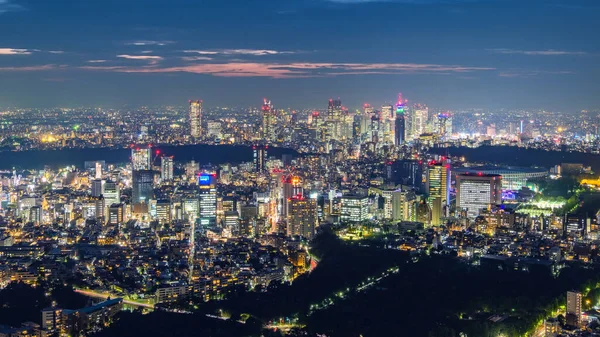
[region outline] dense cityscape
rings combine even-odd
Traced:
[[[311,239],[332,233],[345,244],[402,251],[415,262],[426,256],[454,256],[467,266],[523,272],[540,269],[555,278],[572,265],[591,269],[597,261],[596,245],[600,232],[600,180],[592,167],[584,163],[559,161],[551,167],[523,167],[470,161],[465,156],[452,154],[462,147],[500,146],[551,153],[578,151],[597,156],[600,142],[598,112],[576,114],[580,117],[555,119],[557,113],[531,112],[432,111],[423,104],[410,104],[400,94],[395,103],[376,108],[368,103],[355,112],[345,108],[339,98],[325,101],[325,109],[306,111],[279,109],[266,98],[260,108],[241,110],[221,108],[205,111],[203,100],[191,100],[187,109],[167,108],[107,111],[99,109],[49,109],[32,114],[40,120],[25,119],[32,111],[7,109],[3,113],[2,143],[4,152],[61,151],[72,148],[117,147],[131,155],[125,163],[109,157],[60,167],[51,161],[2,171],[1,216],[2,286],[9,290],[16,282],[46,289],[67,286],[76,294],[102,302],[82,309],[51,306],[40,309],[41,322],[15,327],[9,335],[85,335],[104,328],[121,309],[172,312],[184,315],[210,307],[203,304],[234,301],[239,292],[267,292],[277,284],[294,284],[294,280],[319,267],[320,256],[311,249]],[[531,324],[520,334],[544,329],[546,337],[563,330],[575,334],[599,319],[592,308],[598,299],[594,288],[562,294],[556,301],[567,303],[552,309],[547,320]],[[252,161],[226,160],[219,165],[181,160],[161,148],[206,146],[207,151],[227,151],[230,145],[244,145]],[[301,332],[307,321],[296,314],[281,321],[243,312],[238,320],[260,317],[263,326],[285,333]],[[380,275],[368,275],[355,291],[363,292],[401,270],[391,264]],[[486,314],[494,324],[512,317],[511,313],[479,310],[462,314],[472,318]],[[335,304],[332,299],[320,298],[303,316],[312,316]],[[205,312],[207,318],[232,320],[221,311]],[[133,114],[145,114],[147,123],[127,123]],[[336,289],[333,295],[344,300],[347,291]],[[279,156],[271,155],[280,148],[291,149]]]
[[[600,115],[597,0],[206,0],[84,0],[0,0],[0,337],[600,337]]]

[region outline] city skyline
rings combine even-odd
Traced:
[[[471,0],[467,1],[417,0],[306,0],[284,3],[273,1],[254,1],[204,2],[151,0],[141,5],[135,1],[75,1],[1,0],[0,5],[0,28],[5,33],[0,38],[0,106],[41,107],[54,106],[182,105],[190,99],[204,99],[208,106],[256,106],[262,97],[270,97],[277,107],[312,108],[323,106],[328,97],[341,97],[347,107],[358,108],[365,102],[393,102],[399,91],[412,100],[408,103],[424,102],[431,106],[449,109],[470,108],[536,108],[574,111],[597,108],[600,104],[595,88],[598,72],[598,46],[593,45],[593,32],[600,28],[594,19],[600,8],[592,1],[530,1],[524,4],[518,1]]]

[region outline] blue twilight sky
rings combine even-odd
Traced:
[[[277,107],[312,108],[325,107],[329,97],[340,97],[346,106],[354,108],[365,102],[380,104],[393,101],[399,91],[411,102],[421,102],[440,108],[536,108],[574,110],[600,108],[600,0],[0,0],[0,106],[44,107],[53,106],[119,106],[123,104],[185,104],[188,99],[203,99],[207,106],[258,106],[264,96],[270,98]]]

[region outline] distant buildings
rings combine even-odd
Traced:
[[[123,298],[110,299],[92,306],[74,310],[55,308],[49,308],[42,310],[42,329],[49,335],[58,334],[62,335],[77,336],[92,329],[105,327],[122,308],[123,302]]]
[[[168,181],[172,181],[173,179],[173,156],[162,156],[161,159],[161,180],[165,182]]]

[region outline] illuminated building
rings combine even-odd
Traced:
[[[132,176],[132,204],[144,204],[148,205],[150,200],[153,196],[153,171],[149,170],[134,170]]]
[[[443,140],[449,139],[451,136],[453,131],[452,124],[453,117],[452,116],[449,112],[444,112],[446,113],[441,113],[437,115],[437,125],[435,126],[438,133]]]
[[[164,181],[169,181],[173,180],[173,157],[171,156],[162,156],[161,159],[161,179],[164,183]]]
[[[120,203],[115,203],[110,205],[109,210],[108,223],[111,224],[120,224],[124,222],[125,220],[125,208],[124,204]]]
[[[570,325],[575,327],[579,327],[582,322],[582,293],[575,291],[567,291],[566,317],[566,321],[567,325]]]
[[[413,108],[411,116],[411,124],[410,135],[412,139],[418,138],[421,134],[426,133],[426,127],[429,117],[429,112],[426,106],[417,105]]]
[[[415,193],[411,191],[405,191],[397,190],[392,193],[391,204],[392,212],[391,217],[392,221],[417,221],[417,210],[418,202]]]
[[[262,111],[262,139],[264,143],[271,143],[275,141],[276,135],[275,131],[276,123],[276,113],[271,102],[265,98],[263,102]]]
[[[240,235],[240,224],[239,213],[236,211],[227,211],[225,212],[224,213],[224,227],[230,230],[230,231],[234,237],[236,237]]]
[[[217,208],[216,174],[201,173],[198,177],[198,184],[200,189],[199,196],[199,212],[200,224],[204,227],[216,226]]]
[[[502,176],[498,175],[470,174],[461,174],[456,176],[456,185],[457,189],[456,198],[456,203],[457,211],[466,211],[467,217],[472,218],[477,217],[482,209],[491,209],[491,207],[502,203]]]
[[[287,217],[289,200],[294,196],[303,195],[303,190],[301,185],[301,181],[299,177],[291,175],[289,175],[282,178],[282,200],[281,215],[284,220]]]
[[[368,220],[370,216],[368,209],[369,205],[367,196],[351,195],[344,195],[341,199],[341,212],[340,220],[343,222],[360,222]]]
[[[427,165],[427,177],[426,192],[427,190],[429,204],[431,208],[431,225],[441,225],[441,218],[445,216],[445,210],[448,205],[449,200],[450,174],[450,169],[449,165],[432,161]]]
[[[92,179],[91,194],[94,197],[98,197],[104,194],[105,181],[101,179],[94,179],[93,181]]]
[[[405,118],[405,107],[403,99],[401,94],[399,94],[398,101],[396,105],[396,109],[395,130],[395,140],[394,142],[396,146],[402,145],[405,141],[405,125],[406,127]]]
[[[253,158],[256,172],[265,172],[266,170],[266,164],[268,153],[267,154],[268,146],[253,146]]]
[[[561,326],[559,320],[555,318],[550,318],[545,321],[544,322],[544,337],[555,337],[559,335],[561,331]]]
[[[453,174],[462,174],[466,173],[475,175],[480,173],[485,174],[494,174],[502,176],[502,189],[514,191],[526,186],[528,180],[544,178],[548,176],[548,170],[544,168],[531,168],[507,166],[478,166],[476,167],[466,167],[453,169]]]
[[[342,123],[343,119],[342,112],[342,104],[339,98],[336,100],[330,99],[328,103],[327,118],[326,139],[327,141],[331,139],[338,140],[342,140]]]
[[[160,223],[170,223],[172,219],[171,212],[171,204],[169,200],[157,200],[156,209],[156,216]]]
[[[131,156],[132,170],[151,170],[151,146],[147,146],[141,147],[133,147],[131,151]]]
[[[36,226],[40,225],[42,221],[42,208],[39,206],[34,206],[29,209],[29,221],[35,225]]]
[[[111,205],[115,203],[119,203],[120,201],[120,191],[119,184],[115,182],[111,181],[106,181],[104,184],[104,188],[103,195],[107,205]]]
[[[316,199],[306,198],[300,195],[292,197],[289,201],[289,211],[287,217],[287,236],[301,236],[308,239],[312,238],[318,223],[317,206]]]
[[[190,127],[190,136],[194,138],[200,138],[202,134],[202,100],[196,100],[194,101],[190,101],[190,109],[189,113]]]

